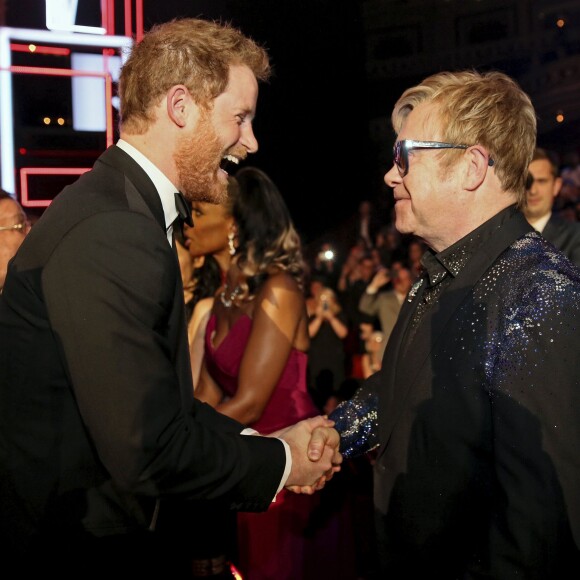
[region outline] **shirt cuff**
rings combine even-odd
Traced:
[[[241,435],[259,435],[259,432],[251,428],[245,428],[241,433]]]
[[[282,439],[279,439],[283,444],[286,456],[286,460],[285,467],[280,483],[276,492],[271,502],[275,502],[277,494],[282,490],[290,474],[291,469],[292,465],[292,458],[290,448],[287,442]],[[250,428],[246,428],[240,433],[243,435],[260,435],[258,431]]]
[[[367,286],[365,290],[366,293],[370,295],[374,295],[377,294],[378,290],[377,288],[372,288],[369,286]]]
[[[290,448],[287,442],[281,439],[279,440],[283,443],[286,455],[286,465],[282,477],[280,484],[272,501],[276,501],[276,497],[278,493],[282,490],[290,474],[291,469],[292,465],[292,460]]]

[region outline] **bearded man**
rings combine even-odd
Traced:
[[[337,436],[325,427],[315,455],[307,457],[306,444],[315,426],[331,424],[321,417],[299,423],[279,437],[259,437],[207,406],[194,400],[179,266],[173,243],[173,229],[189,219],[186,200],[219,201],[226,192],[228,178],[223,159],[236,163],[259,148],[252,129],[260,81],[269,77],[267,52],[232,27],[195,19],[182,19],[154,27],[132,51],[120,75],[121,123],[120,140],[101,155],[92,169],[60,193],[34,227],[10,265],[0,305],[0,534],[5,555],[21,572],[31,566],[42,573],[58,572],[61,578],[103,576],[113,569],[132,576],[186,577],[188,571],[174,569],[174,547],[154,531],[166,505],[186,500],[221,500],[233,510],[265,511],[281,487],[301,486],[304,492],[319,487],[340,461]]]

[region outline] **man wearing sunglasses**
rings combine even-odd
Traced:
[[[15,254],[22,243],[30,228],[28,219],[21,205],[7,192],[0,189],[0,294],[2,291],[6,275],[8,263]]]
[[[421,260],[425,270],[407,296],[387,346],[381,370],[366,381],[355,396],[330,415],[341,435],[341,451],[346,458],[378,446],[375,466],[374,499],[382,578],[496,578],[555,579],[579,575],[580,559],[580,271],[528,224],[520,209],[525,199],[525,179],[536,140],[536,117],[530,98],[505,74],[466,72],[436,74],[404,92],[393,109],[392,120],[396,135],[393,165],[384,178],[394,195],[397,231],[421,237],[429,248]]]

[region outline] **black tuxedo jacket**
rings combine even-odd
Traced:
[[[580,567],[580,271],[535,232],[520,213],[515,213],[480,249],[424,315],[408,348],[404,349],[406,329],[422,297],[425,281],[405,302],[386,349],[381,371],[372,376],[353,400],[333,419],[352,425],[353,406],[366,435],[359,440],[372,442],[373,410],[378,410],[379,447],[375,465],[374,494],[379,548],[385,574],[394,579],[433,577],[444,579],[506,578],[551,579],[578,576]],[[344,428],[344,436],[356,442],[356,436]]]
[[[542,235],[558,249],[564,253],[576,266],[580,267],[580,224],[575,222],[568,222],[557,216],[552,214],[542,233]]]
[[[0,305],[0,523],[4,547],[25,545],[25,539],[39,535],[88,533],[96,537],[155,527],[156,514],[163,509],[163,499],[223,499],[230,508],[247,511],[267,510],[281,479],[285,464],[284,445],[277,439],[238,435],[244,427],[193,399],[181,280],[176,255],[167,240],[161,202],[152,181],[131,157],[114,145],[98,159],[93,169],[60,193],[34,227],[11,263]]]

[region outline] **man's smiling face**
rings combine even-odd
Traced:
[[[174,156],[179,175],[179,187],[190,201],[203,201],[213,203],[223,202],[227,195],[228,169],[236,165],[250,153],[255,153],[258,149],[258,144],[253,132],[252,124],[255,113],[258,94],[258,84],[254,75],[247,66],[231,66],[230,71],[229,82],[226,90],[213,101],[213,106],[210,111],[201,110],[201,116],[197,124],[181,141]]]

